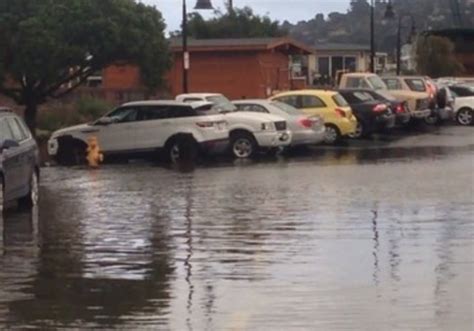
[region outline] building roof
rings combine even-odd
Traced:
[[[320,44],[315,44],[314,47],[315,51],[370,51],[370,46],[368,45],[359,44],[343,43],[318,43]]]
[[[198,39],[188,38],[188,49],[193,52],[206,51],[245,51],[268,50],[272,50],[277,49],[292,54],[308,54],[312,53],[311,48],[290,38],[284,37],[280,38],[233,38],[211,39]],[[182,52],[182,40],[179,38],[170,39],[171,49],[174,52]]]

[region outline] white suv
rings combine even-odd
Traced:
[[[196,93],[192,94],[181,94],[176,97],[177,101],[189,103],[202,102],[212,102],[214,105],[214,109],[222,113],[229,125],[230,149],[235,158],[248,158],[253,156],[261,149],[273,152],[277,151],[281,148],[290,145],[292,140],[292,133],[287,127],[287,123],[285,118],[271,114],[240,111],[222,94],[208,93]]]
[[[180,156],[179,147],[186,142],[190,142],[199,147],[192,150],[208,153],[221,153],[228,147],[229,132],[227,123],[221,114],[209,110],[214,106],[210,103],[189,104],[173,101],[140,101],[124,104],[93,123],[79,125],[54,132],[48,143],[48,153],[60,164],[70,165],[84,162],[88,138],[92,136],[97,137],[100,148],[106,157],[118,155],[128,157],[153,156],[163,154],[168,161],[176,162]]]

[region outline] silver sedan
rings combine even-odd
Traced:
[[[292,131],[292,140],[291,147],[316,144],[320,143],[324,141],[325,131],[324,120],[318,116],[311,117],[305,114],[301,111],[289,105],[276,101],[271,101],[258,99],[250,100],[245,100],[233,101],[233,104],[237,107],[238,111],[243,111],[263,113],[268,113],[280,116],[286,120],[288,125],[288,129]]]

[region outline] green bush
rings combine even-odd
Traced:
[[[37,127],[39,130],[52,132],[62,128],[92,121],[97,119],[113,108],[112,106],[104,100],[88,97],[84,97],[71,104],[58,103],[54,104],[49,104],[41,108],[37,117]]]
[[[103,115],[110,110],[111,110],[112,106],[107,101],[100,99],[89,97],[83,97],[76,102],[76,107],[77,111],[81,117],[85,121],[91,121],[97,119]]]

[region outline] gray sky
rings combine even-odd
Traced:
[[[234,7],[240,7],[249,6],[257,13],[261,15],[267,15],[273,19],[281,22],[287,20],[293,23],[303,20],[307,20],[313,18],[317,13],[321,12],[327,14],[333,11],[346,12],[349,6],[350,0],[234,0]],[[141,2],[154,5],[162,12],[166,22],[168,31],[174,31],[180,28],[182,4],[182,0],[140,0]],[[226,0],[210,0],[215,8],[225,9]],[[196,0],[187,0],[187,4],[189,12],[195,6]],[[212,15],[205,11],[200,13],[207,18]]]

